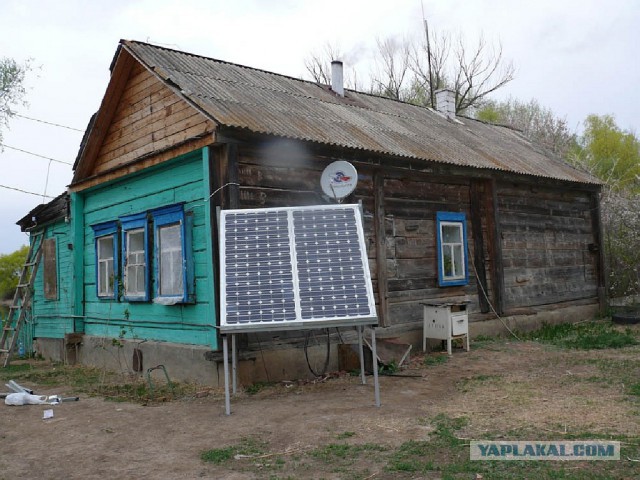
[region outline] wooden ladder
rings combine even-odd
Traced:
[[[2,335],[0,339],[0,360],[5,356],[3,366],[7,367],[10,362],[11,356],[15,349],[19,336],[21,330],[26,320],[28,311],[30,310],[34,283],[43,250],[42,246],[44,232],[40,232],[32,235],[30,246],[25,263],[24,263],[19,280],[10,309],[2,329]]]

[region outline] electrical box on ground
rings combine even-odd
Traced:
[[[468,328],[468,322],[467,303],[433,303],[423,302],[423,351],[426,351],[427,342],[427,338],[446,340],[448,354],[452,355],[452,339],[465,337],[466,343],[466,350],[470,351],[470,346]]]

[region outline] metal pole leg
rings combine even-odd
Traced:
[[[224,371],[225,393],[225,412],[227,416],[231,414],[230,400],[229,385],[229,372],[228,349],[228,344],[227,335],[222,335],[223,345],[223,361]]]
[[[379,386],[378,371],[377,353],[376,344],[375,327],[372,327],[371,331],[372,339],[371,345],[372,349],[373,365],[374,385],[375,399],[375,407],[380,407],[381,406]]]
[[[235,396],[237,392],[237,356],[236,339],[236,335],[232,333],[231,337],[232,343],[232,391]]]
[[[358,326],[356,327],[358,334],[358,343],[360,363],[361,379],[361,384],[366,384],[365,367],[364,355],[363,344],[363,333],[362,335],[363,326]]]

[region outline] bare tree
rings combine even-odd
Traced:
[[[449,88],[455,91],[456,113],[461,114],[480,106],[487,96],[514,79],[515,71],[513,63],[504,59],[501,43],[495,47],[488,44],[482,35],[475,46],[470,49],[461,34],[455,39],[448,33],[439,34],[429,30],[425,20],[424,29],[424,39],[413,41],[391,37],[377,40],[374,56],[374,66],[369,76],[369,89],[371,93],[420,105],[434,107],[434,91],[443,88]],[[305,61],[306,70],[314,81],[324,84],[330,84],[330,62],[343,56],[337,47],[328,44],[318,53],[312,53]],[[350,84],[356,89],[355,81]]]
[[[332,61],[341,60],[343,55],[338,47],[327,42],[319,51],[313,52],[304,60],[305,67],[314,82],[327,85],[331,84],[331,73],[330,66]]]
[[[357,71],[354,67],[357,62],[358,58],[362,53],[360,48],[354,48],[348,53],[343,52],[338,46],[327,42],[321,49],[311,53],[304,61],[305,67],[312,80],[320,84],[327,85],[331,85],[331,63],[336,60],[342,61],[346,61],[343,80],[345,87],[356,90],[359,88]]]
[[[478,41],[477,46],[471,50],[467,50],[463,37],[458,37],[458,46],[455,53],[457,60],[454,69],[454,75],[453,88],[456,93],[456,112],[464,112],[473,107],[477,107],[485,97],[513,80],[515,75],[515,69],[512,62],[504,63],[502,45],[498,44],[497,48],[488,47],[482,35]]]
[[[393,37],[389,37],[385,39],[376,39],[377,45],[376,68],[371,80],[371,92],[377,94],[390,98],[401,100],[405,100],[406,82],[410,72],[409,64],[410,62],[410,43],[405,39],[400,40]]]
[[[414,102],[423,105],[433,107],[435,106],[434,94],[436,90],[450,86],[447,76],[447,68],[451,47],[450,35],[442,34],[439,37],[434,34],[429,33],[427,22],[425,20],[425,36],[424,40],[415,44],[411,53],[411,69],[415,77],[415,95],[417,99],[424,98],[424,101],[418,100]]]

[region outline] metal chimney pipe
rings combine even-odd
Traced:
[[[332,82],[331,88],[338,96],[344,97],[343,72],[343,61],[335,60],[331,62]]]

